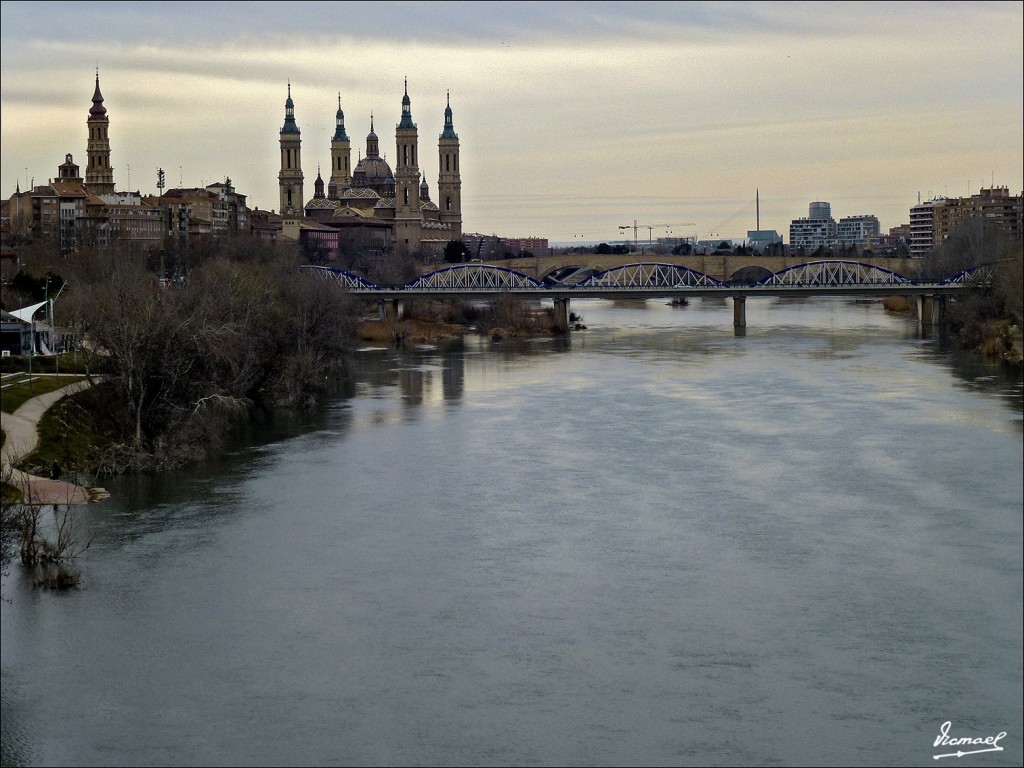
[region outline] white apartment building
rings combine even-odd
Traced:
[[[839,245],[854,245],[865,247],[881,238],[881,230],[879,221],[875,215],[858,215],[841,218],[838,223],[832,218],[830,202],[816,201],[809,204],[809,217],[792,220],[790,227],[790,248],[814,251],[820,247],[829,248]]]
[[[857,215],[840,219],[837,228],[836,242],[840,245],[854,245],[862,247],[866,247],[879,241],[881,234],[880,222],[875,215]]]

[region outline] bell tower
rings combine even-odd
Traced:
[[[451,229],[451,239],[460,239],[462,234],[461,193],[461,184],[459,168],[459,139],[454,130],[449,93],[445,113],[445,125],[438,142],[439,154],[438,204],[440,211],[440,221],[449,225]]]
[[[402,101],[401,121],[396,127],[397,158],[395,172],[395,244],[399,253],[411,254],[419,250],[422,230],[422,217],[419,196],[418,139],[417,128],[411,117],[411,109],[406,80],[405,91]]]
[[[301,167],[301,134],[294,117],[294,107],[288,83],[288,95],[285,105],[285,122],[280,132],[281,168],[279,173],[280,215],[302,217],[304,213],[303,178]]]
[[[95,89],[87,123],[88,130],[86,179],[85,183],[89,193],[97,195],[112,195],[115,191],[113,169],[110,164],[110,147],[108,135],[109,121],[100,89],[97,69]]]
[[[330,176],[334,189],[341,190],[347,183],[351,184],[351,174],[350,161],[351,147],[350,140],[345,131],[344,116],[341,106],[340,92],[338,98],[338,109],[336,115],[336,130],[331,141],[332,166]]]

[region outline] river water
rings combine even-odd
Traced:
[[[114,498],[85,510],[95,540],[82,562],[83,588],[65,595],[33,591],[17,570],[4,581],[2,616],[2,758],[3,765],[362,764],[468,765],[1021,765],[1022,759],[1022,382],[920,336],[913,321],[886,313],[879,305],[821,299],[749,301],[747,334],[733,334],[731,305],[707,301],[676,309],[661,303],[573,302],[589,328],[564,339],[493,343],[473,337],[452,348],[359,351],[353,384],[315,413],[277,417],[244,433],[222,457],[192,471],[105,482]],[[944,722],[950,737],[997,738],[1003,750],[934,760],[933,756],[980,746],[935,746]]]

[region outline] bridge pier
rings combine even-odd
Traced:
[[[396,321],[400,319],[400,299],[380,299],[378,305],[380,319],[385,321],[390,320]]]
[[[746,317],[745,308],[746,296],[733,296],[734,322],[734,328],[739,329],[746,328]]]
[[[569,331],[569,308],[570,300],[567,298],[554,298],[554,317],[556,328],[559,332],[566,333]]]
[[[920,295],[918,298],[918,316],[920,328],[924,329],[943,325],[946,321],[946,307],[947,297],[940,295]]]

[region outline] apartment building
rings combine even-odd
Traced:
[[[862,248],[869,247],[873,243],[877,243],[881,236],[881,228],[878,218],[873,215],[856,215],[839,219],[836,231],[836,244],[842,246],[855,245]]]
[[[1021,239],[1024,228],[1024,193],[1012,197],[1007,186],[980,189],[979,194],[964,198],[938,198],[913,206],[910,210],[910,251],[912,256],[925,256],[944,241],[954,229],[970,219],[981,219],[1015,239]]]

